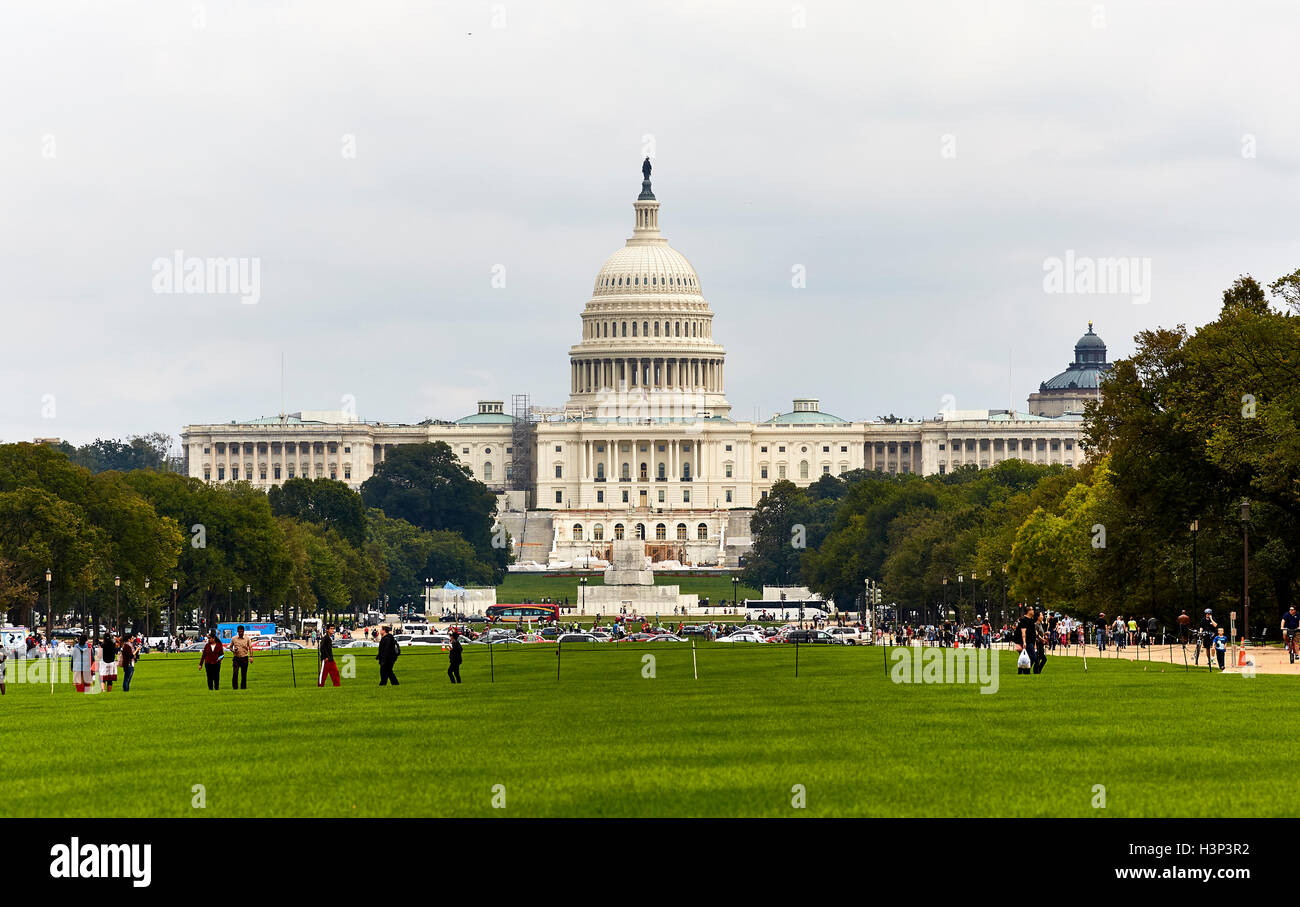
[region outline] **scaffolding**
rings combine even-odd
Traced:
[[[535,504],[531,500],[534,481],[533,468],[536,431],[534,417],[530,407],[530,399],[528,394],[513,394],[512,399],[513,420],[512,429],[512,465],[511,488],[525,492],[525,510]]]

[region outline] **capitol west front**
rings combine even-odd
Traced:
[[[725,393],[725,348],[714,339],[713,316],[693,266],[660,234],[659,205],[647,174],[634,207],[633,235],[604,262],[583,313],[580,341],[569,349],[570,397],[562,408],[533,407],[524,395],[505,401],[481,401],[477,412],[453,422],[402,424],[364,422],[341,412],[319,412],[185,428],[182,439],[189,475],[212,482],[245,481],[265,489],[294,477],[333,478],[358,488],[397,444],[444,441],[479,480],[498,491],[502,522],[512,537],[517,561],[562,566],[609,558],[609,543],[616,538],[643,539],[651,560],[695,566],[734,566],[749,546],[749,513],[778,480],[806,486],[822,477],[866,468],[885,472],[933,474],[972,464],[984,469],[1009,458],[1071,466],[1081,461],[1082,402],[1096,397],[1098,376],[1105,368],[1105,346],[1090,329],[1076,349],[1076,362],[1030,397],[1030,406],[1046,416],[1000,410],[948,411],[920,422],[848,421],[821,411],[816,398],[796,398],[791,411],[762,422],[733,421]]]

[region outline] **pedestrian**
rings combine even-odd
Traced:
[[[399,654],[399,648],[391,633],[389,626],[385,625],[380,628],[380,637],[377,655],[380,671],[380,686],[386,685],[391,681],[392,685],[399,685],[398,679],[392,671]]]
[[[2,644],[0,646],[0,695],[5,695],[6,675],[5,676],[7,655]]]
[[[1221,627],[1218,627],[1213,641],[1214,649],[1217,659],[1221,673],[1225,667],[1225,657],[1227,641]]]
[[[460,666],[462,662],[462,647],[459,638],[459,634],[454,630],[450,634],[451,642],[451,646],[449,656],[449,665],[447,673],[450,680],[454,684],[458,684],[462,682],[460,674]]]
[[[102,646],[100,662],[100,673],[105,693],[111,692],[112,686],[117,676],[117,657],[119,649],[117,640],[111,632],[105,638]]]
[[[224,647],[218,639],[215,630],[210,630],[208,638],[202,651],[199,664],[206,671],[208,688],[211,692],[219,689],[220,662],[224,656]]]
[[[74,685],[77,692],[84,693],[92,690],[93,684],[93,653],[88,643],[90,638],[84,633],[78,637],[77,645],[73,648],[71,663]]]
[[[321,639],[318,649],[320,660],[320,670],[318,680],[318,687],[323,687],[326,677],[330,678],[334,687],[338,687],[340,683],[339,671],[332,652],[332,641],[335,631],[334,625],[327,625],[326,632],[321,635]]]
[[[245,636],[245,628],[242,624],[237,626],[236,635],[230,642],[229,647],[232,657],[232,689],[246,689],[248,668],[251,655],[251,640]]]
[[[137,657],[137,646],[129,639],[125,639],[122,644],[120,651],[123,685],[123,692],[129,692]]]
[[[1018,658],[1017,674],[1029,674],[1034,660],[1034,649],[1037,639],[1033,607],[1029,606],[1022,617],[1018,621],[1015,632],[1015,639],[1026,658],[1022,659]]]

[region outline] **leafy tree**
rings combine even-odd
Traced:
[[[268,493],[272,513],[278,516],[288,516],[334,529],[353,546],[362,547],[366,538],[366,511],[360,495],[341,481],[324,478],[314,479],[298,477],[271,488]]]

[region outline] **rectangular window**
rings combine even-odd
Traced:
[[[281,468],[278,464],[274,468],[274,479],[278,481],[281,479]]]
[[[265,467],[259,469],[259,481],[265,481],[267,477],[267,472]]]
[[[233,481],[238,481],[239,477],[239,466],[232,466],[231,473],[231,477]]]
[[[658,452],[664,452],[665,450],[665,445],[659,444],[661,445],[657,445],[657,448]]]
[[[728,489],[725,493],[725,501],[730,504],[733,500],[733,494],[732,490]]]
[[[555,490],[555,503],[559,504],[563,502],[562,490]]]
[[[767,446],[761,446],[760,448],[760,452],[765,453],[769,452]]]
[[[513,453],[513,448],[511,447],[506,447],[505,451],[508,455]]]
[[[781,464],[778,468],[778,479],[786,479],[786,466]]]
[[[204,481],[211,481],[211,473],[210,469],[204,469]]]
[[[830,465],[823,465],[822,470],[822,475],[830,475]]]
[[[224,481],[225,477],[225,466],[218,466],[218,481]]]
[[[555,468],[555,478],[562,478],[562,466],[557,465]]]
[[[605,490],[601,489],[596,491],[597,497],[597,503],[604,503],[604,491]]]
[[[350,480],[352,476],[351,475],[351,466],[344,466],[344,476],[345,480]]]
[[[761,469],[761,479],[768,479],[768,467],[764,465]]]
[[[556,445],[555,448],[555,452],[558,453],[562,452],[562,445]]]
[[[683,503],[690,503],[690,489],[683,489]]]
[[[725,451],[727,452],[731,452],[732,450],[732,446],[731,444],[727,444],[726,446],[725,444]]]
[[[768,491],[765,490],[761,492],[761,497],[765,500],[768,496]]]
[[[823,453],[828,453],[830,448],[828,447],[830,446],[823,446]]]
[[[732,477],[732,464],[726,464],[724,468],[725,477],[729,478]]]
[[[337,480],[337,469],[332,467],[330,470],[330,480]]]
[[[786,449],[785,446],[779,446],[778,448],[778,452],[785,452]]]
[[[629,492],[626,490],[622,490],[622,503],[625,504],[629,502]]]
[[[468,447],[464,447],[463,449],[462,447],[462,455],[467,455],[471,452],[470,451]]]
[[[665,503],[665,492],[662,488],[658,492],[658,503]]]
[[[846,453],[848,449],[847,446],[841,446],[840,448],[840,452],[842,453]]]
[[[344,453],[351,453],[351,447],[349,446],[345,446],[344,449]]]

